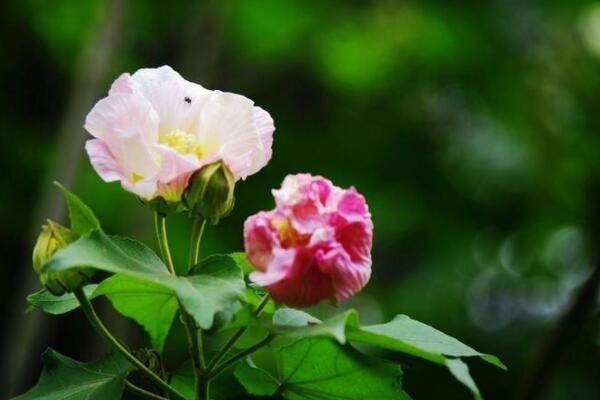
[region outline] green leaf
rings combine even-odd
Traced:
[[[230,371],[227,371],[218,375],[215,379],[211,381],[210,388],[210,400],[225,400],[235,398],[245,398],[246,392]],[[175,389],[187,399],[194,400],[194,386],[195,382],[191,363],[188,359],[174,372],[169,383]]]
[[[56,253],[41,267],[43,272],[56,272],[84,266],[112,273],[120,273],[159,283],[172,278],[166,267],[154,252],[144,245],[133,240],[119,237],[110,237],[98,229],[90,232]]]
[[[231,310],[239,300],[243,299],[245,284],[242,272],[231,257],[224,255],[214,255],[208,257],[192,268],[188,276],[184,278],[177,279],[174,286],[183,305],[202,329],[211,329],[215,315],[219,312]]]
[[[482,399],[481,395],[477,386],[474,381],[470,375],[468,367],[461,359],[446,359],[446,365],[451,373],[457,380],[465,385],[472,393],[475,399],[479,400]]]
[[[401,387],[401,370],[399,366],[364,355],[347,346],[341,346],[330,339],[318,338],[305,338],[275,353],[277,368],[276,376],[272,376],[266,371],[260,369],[249,362],[239,364],[234,374],[250,394],[258,395],[274,395],[279,394],[291,400],[336,399],[377,399],[384,400],[411,399]]]
[[[346,332],[347,338],[352,341],[365,343],[392,350],[403,352],[435,362],[446,365],[446,356],[453,357],[468,357],[477,356],[498,367],[506,369],[504,365],[497,357],[479,352],[454,338],[434,328],[413,319],[405,315],[397,315],[390,323],[360,327],[350,325]]]
[[[56,296],[44,289],[26,296],[28,304],[35,308],[50,314],[57,315],[69,312],[79,307],[79,303],[72,293],[66,293],[60,296]],[[90,298],[95,297],[93,293],[98,285],[92,284],[84,287],[85,294]]]
[[[243,271],[244,275],[247,275],[256,270],[255,269],[255,268],[250,262],[247,258],[245,253],[243,252],[235,252],[228,255],[236,262],[236,263],[240,268]]]
[[[118,274],[103,281],[93,295],[106,295],[116,310],[123,315],[133,319],[145,329],[150,338],[152,347],[161,352],[178,309],[177,299],[171,288],[155,283],[124,275]]]
[[[404,353],[431,361],[447,367],[455,378],[470,389],[475,398],[480,398],[480,394],[475,383],[469,374],[468,367],[458,357],[468,357],[477,356],[490,363],[501,368],[506,368],[497,357],[479,352],[455,339],[427,325],[403,315],[396,316],[390,323],[362,327],[359,325],[358,314],[355,310],[350,310],[322,322],[306,313],[298,310],[285,308],[277,311],[274,315],[271,330],[280,336],[272,343],[276,345],[286,345],[301,338],[319,336],[332,338],[343,344],[349,341],[361,343],[385,349]]]
[[[270,396],[276,394],[281,385],[279,381],[266,371],[256,366],[250,357],[248,357],[237,366],[234,373],[239,382],[243,384],[248,393],[257,396]]]
[[[100,228],[100,224],[93,212],[80,198],[65,188],[62,184],[55,182],[56,185],[62,190],[68,205],[71,229],[80,235],[83,235],[94,229]]]
[[[233,309],[236,302],[243,298],[245,285],[242,272],[231,257],[222,255],[211,256],[201,262],[191,270],[189,276],[183,277],[172,276],[160,259],[152,250],[140,243],[133,240],[119,237],[110,237],[99,230],[93,230],[68,246],[54,254],[42,267],[43,271],[60,271],[85,266],[138,279],[170,289],[179,299],[182,305],[202,329],[211,329],[216,313]]]
[[[358,326],[358,315],[356,311],[352,310],[347,311],[323,322],[305,312],[289,308],[281,308],[273,315],[273,332],[282,336],[293,339],[300,339],[306,337],[320,336],[333,338],[342,344],[346,344],[346,329],[348,325]]]
[[[13,400],[96,400],[117,399],[121,398],[125,378],[133,368],[130,363],[119,354],[114,352],[100,360],[88,363],[82,363],[62,355],[49,348],[42,356],[44,367],[38,383],[27,392],[14,398]]]

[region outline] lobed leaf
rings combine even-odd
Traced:
[[[44,366],[38,383],[27,392],[12,399],[15,400],[96,400],[117,399],[121,398],[125,378],[133,369],[130,363],[119,354],[114,352],[100,360],[88,363],[82,363],[62,355],[49,348],[42,356]]]
[[[410,399],[409,395],[404,392],[401,385],[401,370],[399,366],[362,354],[347,346],[342,346],[329,339],[312,337],[300,340],[275,352],[275,358],[277,367],[275,376],[248,361],[240,363],[234,374],[251,395],[280,395],[291,400],[336,399],[356,399],[393,400]]]
[[[142,326],[149,335],[152,347],[162,353],[165,342],[178,309],[177,299],[172,289],[161,285],[125,275],[117,274],[103,281],[98,287],[93,296],[106,295],[116,310],[123,315],[134,320]]]
[[[244,399],[247,393],[235,378],[231,372],[224,372],[211,381],[210,388],[210,400]],[[195,383],[193,369],[190,361],[187,360],[174,372],[169,383],[175,389],[185,397],[190,400],[194,400]]]
[[[358,313],[354,310],[350,310],[322,322],[302,311],[290,309],[279,309],[274,316],[271,330],[281,336],[274,343],[280,343],[289,344],[290,340],[295,341],[305,337],[313,337],[317,336],[333,338],[343,345],[348,341],[365,344],[389,350],[401,352],[445,366],[457,380],[464,384],[478,400],[481,396],[477,387],[470,375],[467,365],[457,357],[478,357],[502,369],[506,369],[503,363],[495,356],[479,352],[454,338],[438,330],[404,315],[398,315],[389,323],[367,326],[359,326]]]
[[[107,235],[99,230],[93,230],[52,256],[43,267],[43,271],[61,271],[84,266],[129,277],[136,288],[121,284],[119,290],[125,291],[134,290],[139,291],[139,280],[154,287],[153,296],[159,286],[164,288],[161,299],[164,300],[164,292],[169,291],[177,296],[182,305],[202,329],[211,329],[216,313],[232,309],[237,301],[243,298],[245,286],[242,272],[231,257],[222,255],[208,257],[191,270],[189,275],[184,277],[172,276],[158,256],[150,249],[142,244],[131,239]],[[116,288],[110,291],[114,298]]]

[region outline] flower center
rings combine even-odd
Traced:
[[[203,151],[195,135],[179,130],[174,130],[166,134],[161,135],[159,139],[160,143],[172,148],[181,154],[193,154],[200,160],[203,156]]]
[[[277,231],[278,237],[283,247],[292,247],[307,244],[310,238],[310,235],[303,235],[297,232],[290,223],[288,218],[276,218],[271,221],[271,226]]]

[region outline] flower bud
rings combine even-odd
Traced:
[[[82,285],[86,284],[93,275],[95,270],[88,268],[78,268],[64,271],[52,272],[43,272],[43,266],[50,257],[58,251],[77,239],[78,235],[69,229],[52,221],[48,221],[48,225],[44,225],[41,233],[38,238],[33,250],[33,265],[34,271],[40,276],[40,281],[45,288],[53,294],[58,296],[67,292],[71,292]]]
[[[190,183],[184,195],[184,201],[189,210],[190,215],[203,217],[213,224],[217,224],[219,220],[229,214],[233,208],[234,204],[234,197],[235,179],[232,173],[222,161],[218,161],[204,166],[191,177]]]

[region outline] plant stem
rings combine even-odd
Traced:
[[[210,379],[207,375],[202,375],[199,380],[198,397],[201,400],[210,400],[209,395],[209,389]]]
[[[189,256],[189,261],[188,268],[190,269],[198,263],[200,243],[206,223],[206,219],[198,217],[194,219],[191,236]]]
[[[155,211],[154,215],[155,229],[158,243],[163,261],[165,262],[169,271],[172,275],[176,275],[168,243],[167,237],[166,220],[166,216]]]
[[[136,385],[127,380],[125,380],[125,389],[129,391],[145,398],[157,400],[168,400],[167,398],[156,394],[139,387]]]
[[[192,363],[195,371],[196,395],[198,399],[205,400],[209,400],[209,382],[205,373],[206,368],[203,351],[202,331],[198,329],[194,329],[187,332],[191,346],[192,358]],[[197,216],[193,221],[190,243],[188,267],[188,271],[192,269],[198,262],[200,250],[200,244],[203,234],[206,220]]]
[[[253,345],[241,351],[217,366],[209,375],[209,378],[212,379],[244,357],[255,352],[256,351],[266,345],[273,340],[274,336],[270,334],[267,337]]]
[[[133,355],[129,351],[121,342],[112,335],[99,318],[94,309],[91,303],[81,287],[74,291],[74,293],[80,305],[82,310],[95,330],[110,343],[132,364],[142,373],[159,387],[174,396],[178,399],[185,400],[185,397],[178,392],[147,367]]]
[[[211,371],[215,368],[216,364],[225,356],[240,338],[246,331],[248,327],[242,327],[235,332],[228,340],[215,356],[211,360],[206,368],[208,372],[212,375]],[[269,294],[265,294],[257,306],[254,311],[255,316],[259,316],[268,302],[270,298]]]
[[[179,312],[180,310],[181,320],[184,325],[188,342],[188,348],[194,371],[196,397],[200,396],[201,382],[200,377],[204,370],[204,360],[200,333],[195,324],[194,320],[184,308],[178,298]],[[157,238],[163,259],[172,275],[176,275],[174,266],[169,249],[166,226],[166,216],[155,212],[155,226]],[[198,248],[204,225],[202,224],[200,228],[196,228],[195,222],[192,237],[192,242],[195,243],[195,257],[198,258]]]

